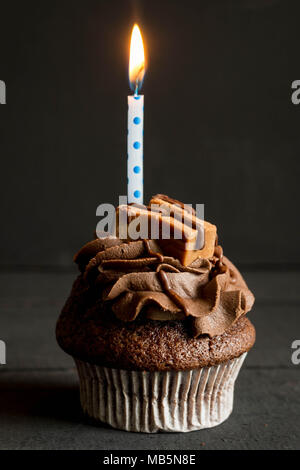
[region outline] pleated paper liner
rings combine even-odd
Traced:
[[[75,359],[80,381],[80,396],[82,408],[90,417],[110,425],[115,428],[128,431],[152,433],[160,431],[169,432],[186,432],[203,429],[215,426],[226,420],[232,412],[235,381],[247,353],[245,353],[238,358],[228,361],[217,366],[200,368],[187,371],[157,371],[153,372],[139,371],[130,371],[99,366]]]

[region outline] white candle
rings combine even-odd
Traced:
[[[127,165],[128,187],[127,196],[128,194],[128,203],[136,203],[143,204],[143,121],[144,95],[135,95],[133,96],[128,96],[128,137],[127,144],[128,160]]]
[[[132,89],[134,90],[134,94],[128,97],[128,126],[127,155],[128,159],[127,166],[128,192],[127,190],[128,203],[134,203],[143,204],[143,135],[144,113],[144,96],[138,94],[143,80],[145,69],[145,61],[143,43],[141,33],[138,26],[134,24],[131,37],[129,71],[129,77]]]

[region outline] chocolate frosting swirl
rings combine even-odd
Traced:
[[[222,334],[239,318],[250,310],[254,302],[254,297],[237,269],[223,254],[222,248],[218,245],[215,250],[214,256],[210,259],[198,258],[188,266],[183,266],[177,259],[164,255],[154,240],[142,240],[127,242],[114,237],[109,237],[104,239],[97,239],[88,243],[78,252],[74,259],[87,280],[94,288],[99,290],[99,295],[103,303],[110,305],[116,317],[125,322],[134,321],[141,313],[151,319],[162,320],[180,320],[188,317],[191,322],[191,331],[193,336],[206,335],[212,337]]]

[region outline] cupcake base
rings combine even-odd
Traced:
[[[246,352],[239,357],[216,366],[184,371],[157,371],[153,372],[121,370],[94,365],[77,359],[75,361],[78,370],[80,383],[80,397],[82,408],[87,415],[118,429],[135,432],[155,433],[159,431],[168,432],[186,432],[203,429],[215,426],[226,420],[232,412],[235,380],[247,354]]]

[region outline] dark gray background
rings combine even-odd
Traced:
[[[92,0],[80,1],[46,0],[42,2],[1,1],[0,56],[0,78],[7,83],[7,105],[0,107],[1,199],[0,265],[71,266],[73,253],[90,238],[96,225],[95,208],[102,202],[117,203],[117,195],[126,193],[126,98],[129,91],[127,72],[129,39],[133,22],[137,20],[142,28],[149,56],[149,66],[143,88],[145,99],[145,200],[157,192],[163,192],[189,203],[205,203],[207,219],[218,225],[220,238],[227,255],[242,266],[284,265],[293,266],[300,262],[300,246],[297,242],[300,221],[298,216],[300,148],[299,127],[300,108],[291,104],[291,82],[300,78],[299,51],[299,1],[278,0],[232,1],[153,0],[141,2]]]

